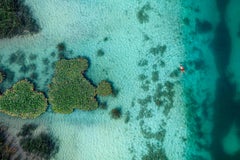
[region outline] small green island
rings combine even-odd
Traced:
[[[73,109],[88,110],[95,110],[98,106],[98,102],[96,98],[98,92],[100,96],[106,96],[112,94],[112,88],[110,83],[104,80],[105,81],[100,82],[99,86],[97,87],[92,84],[84,77],[84,73],[88,68],[88,60],[84,58],[69,59],[71,60],[63,59],[59,60],[56,64],[55,73],[54,78],[53,76],[52,82],[49,86],[49,101],[52,106],[53,111],[60,113],[69,113],[73,112]]]
[[[43,94],[44,93],[37,92],[33,90],[33,84],[32,84],[26,80],[22,80],[14,84],[12,88],[5,91],[4,94],[0,96],[0,111],[6,114],[13,116],[24,118],[35,118],[41,114],[46,111],[47,105],[47,100]]]

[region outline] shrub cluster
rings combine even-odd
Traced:
[[[49,87],[49,101],[52,105],[52,109],[56,112],[63,113],[70,113],[72,112],[74,108],[76,108],[84,110],[92,110],[97,108],[98,104],[95,98],[95,88],[83,75],[84,71],[88,68],[88,62],[87,60],[82,58],[77,58],[79,59],[73,59],[69,60],[63,59],[60,60],[56,63],[55,74]]]
[[[52,108],[55,112],[64,113],[71,113],[74,109],[89,110],[93,110],[98,107],[98,103],[95,97],[98,94],[104,96],[111,94],[112,90],[110,83],[106,81],[102,81],[97,88],[93,85],[84,77],[84,73],[88,67],[88,63],[87,59],[81,58],[77,58],[75,59],[71,59],[69,60],[65,59],[61,59],[56,63],[55,74],[52,80],[52,82],[49,86],[49,101],[52,106]]]
[[[33,84],[30,83],[26,80],[22,80],[13,85],[14,86],[10,89],[6,90],[3,95],[0,96],[0,111],[9,115],[24,118],[34,118],[45,112],[47,105],[47,101],[45,97],[42,93],[35,92],[33,89]]]
[[[4,78],[2,73],[0,71],[0,84],[2,82]]]
[[[111,94],[112,94],[112,87],[110,83],[105,80],[104,80],[100,82],[97,87],[97,94],[100,96],[107,96]]]

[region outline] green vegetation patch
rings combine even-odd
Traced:
[[[2,73],[0,71],[0,84],[2,82],[4,78]]]
[[[32,18],[32,15],[30,9],[25,5],[24,4],[24,0],[1,0],[0,3],[0,39],[3,38],[12,37],[21,34],[35,33],[39,32],[40,28],[35,19]]]
[[[9,115],[24,118],[34,118],[45,112],[47,105],[47,101],[45,97],[42,93],[35,92],[33,89],[33,84],[32,84],[25,80],[22,80],[14,84],[12,88],[7,90],[1,97],[0,95],[0,111]]]
[[[97,87],[97,91],[96,89],[98,95],[101,96],[106,96],[112,94],[112,87],[110,83],[105,80],[104,80],[100,82]]]
[[[56,112],[63,113],[71,113],[75,108],[83,110],[93,110],[97,108],[98,104],[95,98],[96,94],[96,90],[94,86],[85,78],[83,74],[88,67],[88,63],[87,59],[81,58],[75,58],[77,59],[65,60],[67,59],[62,59],[60,60],[56,63],[55,74],[49,87],[49,101],[52,105],[52,109]]]

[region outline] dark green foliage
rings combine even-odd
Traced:
[[[196,19],[196,31],[199,33],[206,33],[211,31],[212,29],[213,28],[211,23],[205,20],[202,21],[197,18]]]
[[[59,60],[56,64],[56,67],[55,74],[49,87],[49,102],[51,103],[52,107],[55,112],[64,113],[70,113],[72,112],[74,108],[76,108],[84,110],[92,110],[97,108],[98,104],[95,98],[96,94],[96,90],[94,86],[83,76],[83,74],[88,67],[88,63],[87,59],[81,58],[75,58],[77,59],[65,60],[67,59],[63,59]]]
[[[98,95],[101,96],[107,96],[112,94],[112,88],[111,83],[107,82],[109,81],[104,80],[102,81],[98,84],[98,85],[96,90]]]
[[[9,115],[24,118],[34,118],[45,112],[47,105],[47,101],[42,93],[35,92],[33,89],[33,85],[27,81],[25,79],[14,84],[12,88],[7,90],[4,94],[0,96],[0,107],[1,105],[0,111]]]
[[[100,57],[104,55],[105,54],[103,50],[101,49],[100,48],[97,52],[97,56]]]
[[[117,108],[113,108],[110,112],[111,116],[113,119],[117,119],[121,118],[122,114],[122,109],[119,107],[115,107]]]
[[[10,38],[14,36],[29,33],[36,33],[40,31],[40,27],[32,17],[30,9],[25,5],[24,4],[24,0],[1,0],[0,3],[0,39],[3,38]]]
[[[23,137],[28,136],[32,136],[33,133],[38,126],[37,124],[31,123],[29,124],[24,124],[21,129],[19,133],[18,132],[17,136],[25,136]]]
[[[18,50],[17,52],[11,54],[8,60],[9,62],[9,64],[13,64],[14,63],[19,65],[23,65],[25,63],[26,57],[24,53],[22,51]]]
[[[138,62],[138,66],[142,66],[140,67],[148,65],[148,61],[146,59],[142,59]]]
[[[58,52],[62,52],[66,51],[66,44],[63,42],[59,43],[57,46]]]
[[[159,71],[153,71],[152,74],[152,81],[155,82],[159,80]]]
[[[2,73],[0,71],[0,83],[3,81],[4,77]]]
[[[167,47],[166,45],[157,45],[156,47],[152,47],[150,50],[150,54],[151,53],[155,56],[161,53],[161,57],[165,51],[166,51]]]
[[[35,155],[44,159],[49,159],[55,155],[58,152],[59,148],[59,144],[57,139],[50,134],[48,133],[42,132],[33,134],[33,132],[37,129],[37,125],[35,124],[25,124],[23,126],[18,134],[21,138],[20,141],[20,145],[25,152],[31,153]]]
[[[149,15],[147,14],[147,10],[148,12],[151,8],[149,3],[145,4],[137,13],[137,18],[138,20],[141,24],[149,22]]]

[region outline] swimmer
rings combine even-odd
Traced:
[[[184,67],[180,64],[180,71],[183,72],[185,71]]]

